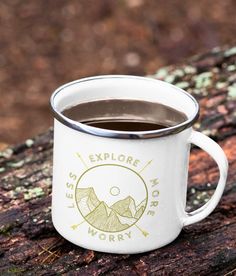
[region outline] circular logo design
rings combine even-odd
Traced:
[[[135,171],[127,167],[114,164],[103,164],[90,168],[83,173],[78,180],[75,192],[75,196],[78,209],[83,217],[90,225],[99,230],[107,232],[117,232],[122,231],[134,225],[141,217],[147,205],[147,187],[142,177]]]

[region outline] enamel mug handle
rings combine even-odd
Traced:
[[[188,142],[194,144],[199,147],[205,151],[214,159],[218,166],[220,174],[220,177],[216,189],[214,193],[208,202],[198,209],[192,212],[186,214],[182,225],[186,226],[195,223],[204,219],[214,210],[218,203],[223,193],[226,182],[228,169],[228,162],[226,157],[221,147],[215,142],[211,139],[205,135],[199,132],[193,131]]]

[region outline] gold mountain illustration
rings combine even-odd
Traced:
[[[140,218],[144,211],[146,203],[146,198],[140,203],[136,207],[135,200],[130,196],[118,201],[109,207],[104,201],[100,201],[97,197],[93,187],[88,188],[78,188],[76,192],[76,199],[78,207],[84,217],[91,225],[100,230],[110,232],[114,232],[121,231],[126,229],[132,225]]]
[[[78,204],[79,204],[81,212],[85,216],[95,209],[99,204],[100,202],[97,197],[93,188],[92,187],[90,188],[80,188],[76,190],[76,199]]]
[[[141,202],[140,203],[136,208],[136,210],[137,210],[135,214],[135,218],[139,219],[143,213],[145,209],[146,203],[146,198]]]
[[[112,205],[111,208],[117,212],[119,214],[123,216],[130,217],[128,218],[132,218],[134,217],[136,212],[136,208],[134,199],[130,196],[129,196],[124,199],[117,202]]]
[[[98,206],[96,209],[86,216],[86,218],[89,222],[92,225],[96,228],[109,232],[117,231],[121,231],[129,227],[129,225],[127,224],[122,224],[119,220],[119,219],[116,213],[112,209],[107,206],[105,202],[102,201]]]

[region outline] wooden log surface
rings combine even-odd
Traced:
[[[189,59],[185,64],[175,65],[159,69],[152,77],[162,79],[185,89],[197,98],[201,106],[201,113],[199,121],[195,124],[195,128],[210,136],[222,146],[228,158],[230,164],[228,182],[222,200],[214,212],[206,219],[201,222],[184,228],[179,237],[172,243],[160,249],[148,253],[132,255],[121,255],[100,253],[78,247],[68,242],[57,233],[52,224],[51,217],[51,207],[52,147],[52,130],[33,139],[29,139],[22,144],[11,147],[0,153],[0,275],[106,275],[236,275],[236,107],[236,47],[214,48],[211,52]],[[191,152],[188,194],[188,210],[197,208],[208,200],[215,188],[218,177],[218,171],[215,164],[208,155],[195,147]]]

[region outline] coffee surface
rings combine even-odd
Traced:
[[[166,126],[154,123],[143,122],[137,121],[124,121],[120,120],[116,121],[114,120],[106,121],[100,120],[102,121],[89,122],[88,125],[100,128],[113,130],[124,131],[147,131],[160,129],[168,127]]]
[[[109,130],[130,131],[146,131],[162,129],[179,124],[185,121],[187,118],[185,114],[170,107],[156,102],[151,102],[138,100],[124,99],[110,99],[106,100],[100,100],[83,103],[77,105],[64,110],[62,113],[67,117],[73,120],[92,126]]]

